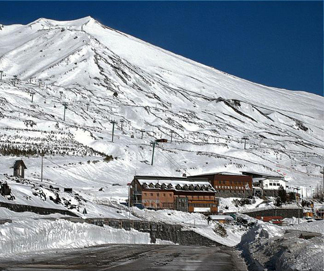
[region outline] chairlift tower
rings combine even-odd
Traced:
[[[143,129],[140,130],[141,134],[141,139],[143,139],[143,133],[146,131]]]
[[[152,145],[153,149],[152,152],[152,156],[151,165],[153,165],[154,158],[155,146],[159,144],[156,142],[156,140],[153,141],[149,144]]]
[[[241,138],[243,139],[241,140],[244,140],[244,149],[246,149],[246,144],[247,140],[248,140],[250,139],[246,136],[245,136]]]
[[[124,120],[122,120],[124,119],[120,120],[121,126],[121,131],[123,131],[123,126]]]
[[[35,92],[30,92],[31,100],[32,104],[33,102],[33,98],[35,94]]]
[[[171,132],[171,142],[172,144],[173,136],[174,131],[172,129]]]
[[[115,125],[117,122],[113,120],[109,123],[112,123],[113,127],[112,125],[112,142],[114,142],[114,131]]]
[[[68,107],[68,103],[67,102],[63,102],[62,104],[64,107],[64,112],[63,121],[65,121],[66,110]]]

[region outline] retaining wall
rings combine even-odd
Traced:
[[[288,209],[280,208],[275,208],[271,209],[265,209],[261,210],[249,211],[243,212],[243,213],[252,217],[261,216],[281,216],[284,218],[290,218],[294,217],[298,218],[298,217],[302,218],[303,216],[303,209],[301,208]]]
[[[66,210],[50,208],[46,208],[33,206],[27,205],[15,204],[3,202],[0,202],[0,207],[4,207],[16,212],[32,212],[43,215],[46,215],[54,213],[60,213],[60,214],[72,216],[77,217],[77,215],[70,211]]]

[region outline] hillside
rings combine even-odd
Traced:
[[[322,177],[320,172],[324,164],[324,98],[317,95],[264,86],[233,76],[182,57],[105,26],[90,17],[73,21],[61,22],[42,18],[27,25],[2,26],[0,32],[0,70],[3,74],[0,84],[0,173],[4,180],[13,173],[10,167],[17,158],[23,158],[27,167],[26,178],[35,183],[40,181],[40,152],[45,151],[44,164],[44,182],[57,186],[73,188],[91,201],[104,202],[112,198],[127,197],[127,184],[135,174],[181,175],[220,171],[251,171],[284,174],[290,186],[304,186],[311,190],[321,183]],[[150,141],[164,137],[169,141],[156,146],[153,166],[151,166],[152,148]],[[112,137],[113,126],[111,121],[116,121],[114,143]],[[243,136],[248,138],[245,150]],[[67,106],[64,121],[64,102]],[[103,160],[108,155],[108,161]]]

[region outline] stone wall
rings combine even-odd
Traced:
[[[246,212],[243,213],[252,217],[263,216],[281,216],[284,218],[290,218],[294,217],[298,218],[298,217],[302,218],[303,216],[303,209],[301,208],[288,209],[282,208],[275,208],[271,209],[258,210]]]
[[[132,228],[139,231],[144,232],[150,233],[151,243],[155,243],[157,238],[158,239],[170,241],[177,244],[184,245],[190,245],[213,246],[222,246],[220,244],[196,233],[196,232],[188,230],[183,230],[182,225],[174,225],[170,224],[153,222],[138,220],[115,219],[111,218],[90,218],[86,219],[78,218],[62,218],[72,222],[87,223],[93,224],[98,226],[102,226],[107,225],[111,227],[129,230]]]
[[[70,211],[66,210],[57,209],[51,208],[46,208],[34,206],[25,205],[15,204],[10,203],[0,202],[0,207],[4,207],[13,211],[18,212],[32,212],[43,215],[53,214],[54,213],[59,213],[64,215],[68,215],[72,216],[77,217],[77,215]]]

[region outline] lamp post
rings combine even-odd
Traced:
[[[43,160],[45,153],[45,152],[43,149],[40,155],[41,155],[41,182],[43,182]]]

